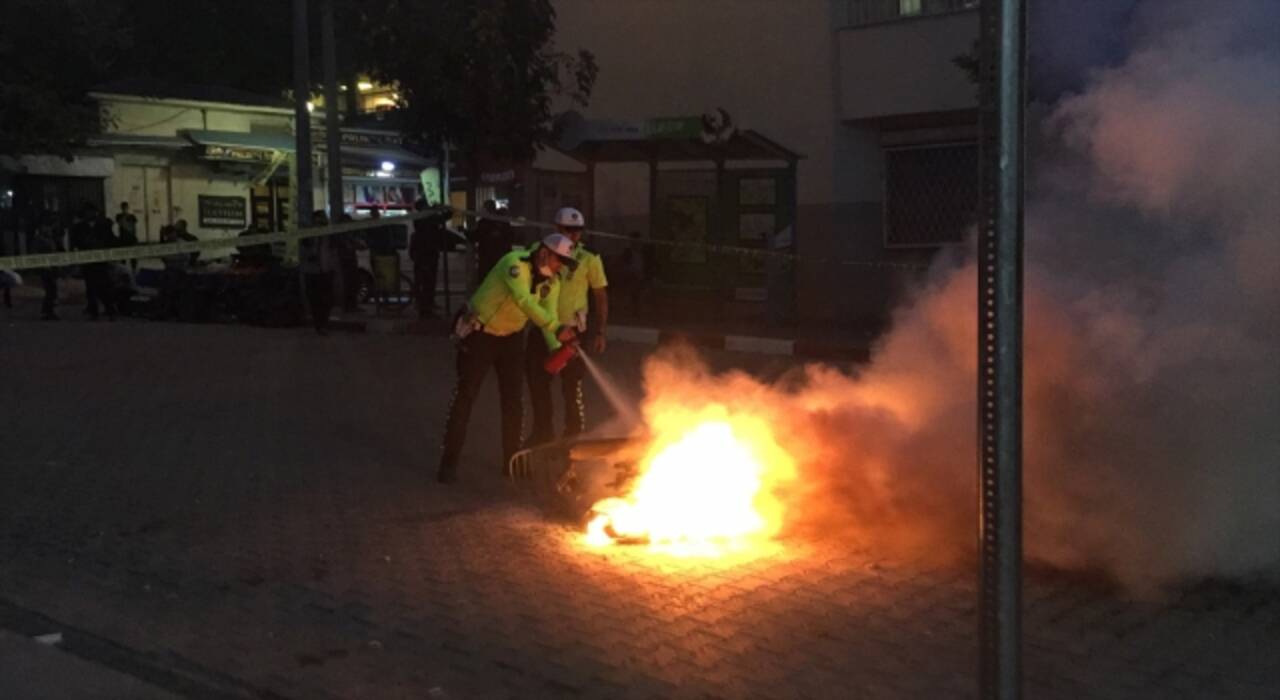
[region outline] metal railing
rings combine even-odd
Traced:
[[[863,26],[933,15],[945,14],[977,9],[981,0],[847,0],[847,15],[845,25],[849,27]]]

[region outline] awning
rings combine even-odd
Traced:
[[[175,136],[165,136],[118,133],[107,133],[87,138],[88,145],[96,147],[119,147],[152,148],[171,150],[185,148],[191,145],[189,140]]]
[[[645,139],[623,138],[584,139],[571,149],[561,149],[566,155],[584,162],[646,162],[652,160],[667,162],[694,161],[774,160],[792,162],[799,160],[802,156],[755,131],[746,130],[736,132],[722,141],[707,142],[699,138],[677,138]]]
[[[273,133],[258,133],[204,130],[184,130],[180,133],[202,148],[201,157],[211,160],[270,163],[279,153],[292,153],[294,149],[294,141],[292,135]]]
[[[392,145],[364,146],[347,146],[343,145],[340,149],[344,163],[351,160],[377,165],[384,161],[393,162],[397,168],[406,166],[420,168],[425,168],[437,165],[437,161],[417,154],[400,147]]]

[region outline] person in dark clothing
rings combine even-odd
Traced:
[[[173,226],[173,234],[175,242],[194,242],[200,239],[188,231],[188,222],[184,219],[178,219]],[[200,256],[200,251],[189,253],[189,265],[195,266]]]
[[[115,219],[118,236],[119,245],[125,247],[137,245],[139,241],[137,234],[137,217],[129,211],[129,202],[121,202],[120,210]],[[137,259],[132,259],[128,261],[131,271],[136,272],[137,266]]]
[[[46,267],[39,270],[44,293],[41,316],[42,320],[60,320],[55,311],[58,293],[57,281],[59,274],[59,269],[55,267]],[[53,223],[45,218],[38,226],[33,242],[33,253],[38,254],[48,254],[60,252],[60,247],[53,234]]]
[[[316,334],[327,335],[330,314],[333,304],[333,271],[332,254],[329,237],[324,236],[302,239],[300,246],[301,260],[308,304]],[[329,223],[327,215],[323,210],[316,210],[312,216],[312,226],[327,226]]]
[[[83,251],[103,249],[111,246],[115,239],[110,230],[111,222],[108,218],[102,217],[92,205],[85,205],[78,214],[71,228],[71,246],[73,250]],[[92,321],[99,318],[99,307],[101,306],[110,320],[114,320],[116,311],[110,290],[110,278],[106,263],[88,263],[81,266],[86,292],[86,304],[85,313]]]
[[[359,247],[359,241],[353,233],[344,233],[333,237],[332,245],[335,249],[341,283],[343,311],[349,312],[358,311],[358,303],[360,280],[357,251]],[[350,215],[343,213],[339,218],[339,223],[349,223],[353,220]]]
[[[444,246],[447,233],[445,226],[449,213],[446,209],[442,213],[414,220],[414,232],[410,241],[409,254],[414,266],[414,293],[421,319],[435,318],[435,294],[440,253]],[[425,200],[421,199],[414,205],[417,212],[426,212],[429,208]]]
[[[478,268],[482,276],[492,269],[499,259],[511,251],[515,241],[514,229],[506,222],[482,217],[472,235],[476,247]],[[497,203],[493,200],[486,200],[483,205],[484,213],[498,215]]]

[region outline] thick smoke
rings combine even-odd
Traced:
[[[1141,3],[1134,12],[1128,59],[1092,75],[1084,91],[1035,110],[1027,218],[1025,429],[1025,541],[1028,558],[1063,567],[1103,570],[1140,587],[1205,574],[1235,576],[1268,569],[1280,563],[1280,323],[1280,13],[1273,2],[1161,2]],[[713,377],[687,358],[659,358],[648,367],[649,412],[667,402],[718,401],[770,416],[780,441],[795,453],[803,476],[790,484],[792,530],[837,532],[872,544],[923,545],[940,554],[973,551],[975,482],[976,273],[973,265],[944,260],[897,318],[867,368],[854,376],[816,365],[780,384],[766,386],[744,376]]]

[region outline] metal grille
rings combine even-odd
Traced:
[[[978,199],[978,144],[947,144],[885,150],[885,246],[890,247],[918,247],[963,242],[966,230],[975,222],[975,210]]]
[[[1021,566],[1021,455],[1023,118],[1025,58],[1025,8],[1023,0],[986,0],[982,5],[980,25],[981,195],[980,207],[978,343],[979,347],[978,402],[979,410],[980,696],[1005,700],[1019,697],[1021,689],[1020,630]]]

